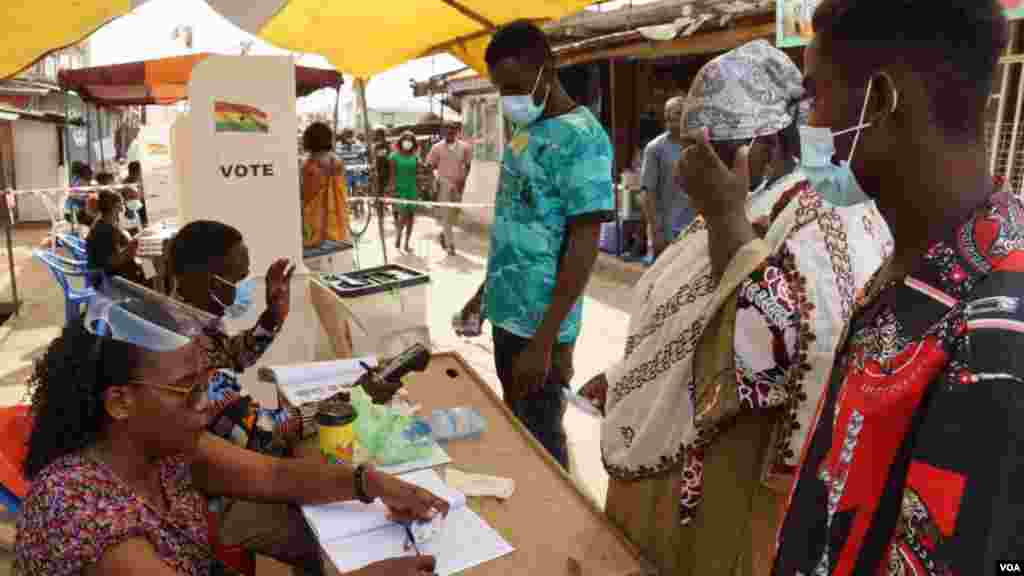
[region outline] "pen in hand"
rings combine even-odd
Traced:
[[[417,556],[421,555],[417,545],[415,537],[411,528],[411,523],[403,523],[404,528],[410,542],[410,544]]]

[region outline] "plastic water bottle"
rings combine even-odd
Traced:
[[[470,407],[457,407],[448,409],[435,410],[431,413],[430,424],[435,439],[441,442],[452,440],[476,438],[486,430],[486,421],[476,410]]]

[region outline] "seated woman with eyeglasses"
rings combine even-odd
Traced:
[[[166,311],[147,316],[135,308],[152,294],[138,288],[135,295],[90,303],[90,314],[105,309],[110,328],[103,337],[94,333],[96,322],[70,323],[37,363],[31,381],[34,424],[24,469],[32,484],[17,523],[15,573],[29,575],[193,576],[232,573],[212,555],[206,519],[207,494],[244,500],[312,504],[380,497],[396,520],[425,519],[448,511],[448,504],[428,492],[369,468],[322,464],[319,460],[275,459],[236,446],[207,432],[209,367],[201,342],[208,318],[191,331],[168,326],[195,310],[177,302],[164,304]],[[433,572],[434,558],[419,556],[387,560],[362,568],[357,575],[419,575]]]
[[[170,271],[174,280],[174,295],[176,299],[209,314],[216,319],[207,334],[205,352],[207,365],[212,369],[208,397],[211,404],[208,431],[246,449],[274,456],[287,456],[300,433],[301,419],[284,408],[265,408],[255,401],[240,384],[241,374],[256,363],[273,344],[289,313],[291,275],[293,270],[286,258],[271,263],[265,277],[266,307],[252,328],[230,335],[222,318],[242,319],[255,304],[257,279],[251,272],[249,250],[240,231],[222,222],[197,219],[177,232],[168,249]],[[319,564],[319,549],[308,534],[300,511],[295,506],[254,502],[233,502],[215,498],[210,500],[210,510],[218,515],[222,541],[226,546],[242,545],[249,551],[272,557],[291,565],[307,566]]]

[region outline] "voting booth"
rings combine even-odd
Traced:
[[[171,124],[141,126],[133,146],[135,150],[133,159],[139,161],[142,171],[143,187],[145,192],[147,213],[150,220],[155,222],[176,217],[178,210],[178,193],[179,181],[175,173],[171,152]]]
[[[199,219],[222,221],[240,230],[250,251],[252,273],[258,280],[253,306],[245,318],[228,320],[231,332],[253,327],[265,307],[265,274],[273,260],[288,257],[297,267],[292,280],[290,317],[261,361],[273,365],[316,360],[316,343],[322,330],[309,300],[308,271],[303,264],[298,164],[295,136],[297,129],[295,67],[290,56],[211,56],[195,65],[189,85],[190,113],[178,120],[170,130],[174,148],[173,172],[185,178],[178,192],[179,227]],[[276,393],[271,386],[259,382],[254,370],[243,373],[242,383],[258,401],[267,405],[276,405]]]

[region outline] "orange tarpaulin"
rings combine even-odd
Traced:
[[[71,70],[62,70],[59,74],[59,81],[62,89],[76,91],[84,100],[103,105],[168,105],[188,98],[187,87],[193,67],[200,61],[211,55],[207,53],[196,54],[153,60]],[[296,93],[300,98],[322,88],[335,88],[343,82],[342,75],[338,71],[296,66]]]

